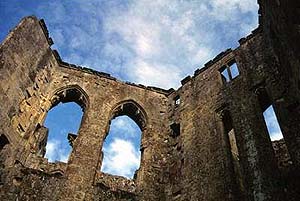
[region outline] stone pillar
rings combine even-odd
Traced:
[[[300,106],[299,102],[295,101],[292,101],[287,98],[282,98],[277,100],[274,103],[274,109],[277,116],[277,118],[283,134],[285,142],[288,148],[289,153],[292,159],[293,163],[298,170],[299,173],[300,167]],[[292,96],[287,96],[290,97]]]
[[[245,188],[248,200],[255,201],[274,201],[280,199],[278,196],[280,189],[275,188],[278,176],[278,170],[268,131],[264,121],[263,114],[261,110],[256,96],[250,93],[246,94],[248,92],[242,92],[242,94],[238,94],[238,96],[244,96],[249,98],[242,102],[237,100],[231,111],[231,114],[235,131],[238,148],[240,152],[240,160],[245,180]]]
[[[225,128],[224,121],[226,110],[223,109],[219,111],[218,110],[215,116],[217,127],[217,131],[221,137],[222,141],[222,145],[224,156],[223,160],[225,175],[224,181],[226,184],[226,191],[227,196],[225,196],[224,200],[241,200],[238,198],[241,198],[241,193],[239,188],[237,184],[237,176],[234,170],[233,159],[231,155],[231,150],[228,133],[227,132]]]
[[[67,178],[65,185],[65,188],[61,190],[61,200],[84,200],[87,195],[88,190],[93,186],[96,170],[99,169],[100,170],[99,164],[101,155],[101,145],[103,142],[105,134],[105,129],[107,125],[106,119],[109,118],[102,112],[97,112],[90,108],[85,111],[79,133],[74,143],[73,148],[68,164],[67,169],[65,174]],[[103,114],[100,116],[97,114]]]

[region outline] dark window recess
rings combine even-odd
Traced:
[[[0,150],[1,152],[5,145],[6,146],[8,143],[9,145],[9,142],[5,135],[1,134],[3,135],[0,135]]]
[[[170,125],[170,127],[172,131],[171,136],[174,137],[174,138],[179,136],[180,134],[180,124],[176,123],[174,123]]]
[[[180,100],[180,96],[179,95],[175,97],[174,100],[175,106],[179,106],[181,101]]]
[[[21,124],[19,122],[18,127],[19,132],[25,132],[25,130]]]
[[[76,134],[69,133],[67,137],[69,144],[73,149],[74,141],[76,140],[77,136]]]
[[[256,91],[257,97],[258,95],[258,100],[262,111],[268,110],[267,109],[272,103],[272,102],[268,94],[268,93],[265,88],[258,88]]]
[[[24,93],[26,99],[31,97],[31,96],[30,92],[26,89],[25,91],[25,95]]]
[[[4,169],[5,169],[5,162],[7,158],[8,158],[10,154],[8,153],[9,149],[9,142],[5,135],[4,134],[0,134],[0,185],[3,185],[5,180],[5,176],[6,175],[2,174]]]
[[[229,82],[236,78],[236,77],[240,75],[238,67],[235,61],[234,60],[230,62],[221,68],[220,71],[222,78],[225,83],[228,82]]]
[[[225,111],[222,119],[224,127],[224,130],[228,137],[228,140],[230,148],[232,163],[234,170],[236,182],[238,185],[241,191],[243,191],[244,188],[244,184],[242,172],[240,163],[240,159],[239,152],[237,144],[235,131],[233,127],[233,122],[229,111]]]

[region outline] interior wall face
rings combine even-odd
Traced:
[[[292,16],[285,14],[291,9],[293,14],[298,12],[291,4],[285,3],[280,4],[260,2],[260,26],[248,36],[240,40],[240,46],[234,50],[229,49],[219,54],[202,68],[195,71],[194,75],[186,77],[181,81],[182,85],[178,90],[167,90],[122,82],[105,73],[63,62],[56,51],[51,50],[52,41],[43,22],[34,17],[25,17],[0,46],[0,184],[0,200],[153,200],[254,201],[299,200],[299,168],[300,158],[299,135],[300,126],[299,91],[299,63],[297,46],[291,44],[290,37],[299,39],[292,29],[284,33],[284,28],[290,25]],[[136,178],[131,180],[118,176],[106,174],[100,171],[103,157],[101,151],[112,118],[119,115],[128,115],[138,124],[142,131],[141,150],[142,154],[141,163]],[[49,130],[43,124],[49,110],[60,102],[76,102],[81,106],[84,112],[78,134],[72,145],[72,151],[67,163],[59,162],[51,163],[43,157]],[[269,104],[273,106],[283,133],[285,150],[291,155],[290,163],[282,168],[277,165],[284,157],[278,158],[278,148],[275,155],[263,116],[264,104],[267,95]],[[283,21],[275,17],[278,12],[280,16],[287,16]],[[233,69],[232,64],[237,64],[238,76]],[[226,70],[228,77],[222,75]]]

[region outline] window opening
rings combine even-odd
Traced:
[[[180,100],[180,96],[179,95],[174,98],[175,106],[179,106],[181,101]]]
[[[290,156],[283,136],[277,119],[276,114],[272,105],[270,105],[263,113],[264,118],[270,139],[272,142],[272,146],[275,156],[277,160],[277,164],[279,169],[285,169],[292,165],[292,161]]]
[[[5,161],[10,154],[9,153],[10,149],[9,151],[9,141],[6,137],[5,135],[1,134],[0,135],[0,185],[4,183],[4,175],[1,174],[3,170],[4,168],[5,170]]]
[[[230,65],[229,69],[231,73],[232,79],[236,78],[239,74],[239,71],[236,63],[235,62],[231,65]]]
[[[228,70],[226,67],[222,72],[221,70],[221,74],[224,82],[229,82],[230,81],[229,72],[228,74]]]
[[[0,135],[0,152],[3,150],[5,146],[9,144],[9,142],[5,135],[1,134]]]
[[[272,101],[269,96],[267,90],[263,87],[261,87],[256,90],[257,96],[258,94],[258,99],[262,112],[264,120],[271,143],[277,162],[279,169],[285,168],[291,165],[292,163],[290,155],[289,155],[287,147],[283,136],[281,130],[277,117],[272,104]]]
[[[235,61],[231,61],[220,69],[220,71],[221,75],[224,83],[229,82],[236,78],[240,74],[239,71],[238,67]]]
[[[224,127],[224,130],[228,137],[231,155],[232,161],[233,166],[236,178],[236,182],[238,185],[242,193],[244,190],[244,185],[241,168],[240,162],[240,158],[237,144],[235,132],[233,125],[232,119],[230,113],[227,111],[225,111],[222,119]]]
[[[170,127],[172,131],[171,136],[174,138],[179,136],[180,134],[180,124],[176,123],[174,123],[170,125]]]
[[[283,139],[283,137],[278,121],[272,105],[268,107],[263,113],[264,118],[267,128],[271,141],[274,141]]]
[[[77,104],[73,102],[67,103],[60,103],[51,109],[48,113],[44,124],[49,130],[46,146],[46,152],[44,157],[48,159],[49,162],[57,162],[55,161],[67,162],[72,149],[73,144],[76,137],[81,121],[83,115],[82,108]]]
[[[140,146],[141,142],[141,136],[142,132],[138,124],[132,119],[125,115],[117,117],[111,121],[109,132],[105,140],[102,148],[103,154],[103,159],[101,169],[102,172],[110,174],[115,175],[123,176],[127,178],[132,179],[136,176],[136,173],[140,166],[141,156]]]

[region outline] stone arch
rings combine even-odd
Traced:
[[[127,99],[129,100],[125,100],[121,101],[114,105],[110,111],[109,116],[109,120],[105,130],[106,130],[105,135],[103,140],[103,144],[104,142],[109,133],[110,129],[111,120],[120,116],[127,116],[135,122],[140,129],[141,133],[141,140],[139,149],[141,153],[140,163],[139,167],[136,171],[133,179],[138,181],[140,177],[138,173],[143,166],[144,162],[143,161],[143,154],[144,150],[143,141],[146,131],[147,133],[148,117],[146,113],[146,112],[142,106],[135,101],[131,99]],[[101,160],[100,167],[102,166],[103,157],[103,153],[102,152]]]
[[[81,119],[79,126],[78,132],[77,134],[69,133],[67,136],[67,138],[71,147],[73,148],[80,129],[85,120],[86,112],[88,110],[89,106],[89,97],[85,91],[78,85],[67,85],[69,86],[64,86],[57,89],[52,92],[49,96],[49,104],[48,104],[44,114],[43,119],[41,124],[44,125],[46,118],[47,115],[50,110],[55,107],[60,103],[64,103],[73,102],[77,104],[81,107],[83,113]],[[46,147],[48,139],[48,130],[49,129],[44,126],[40,126],[41,128],[40,130],[44,128],[45,128],[46,131],[44,131],[43,139],[41,139],[39,143],[42,147],[40,145],[39,149],[42,150],[42,154],[39,155],[45,156],[46,152]]]
[[[110,113],[110,119],[113,119],[117,117],[122,115],[126,115],[135,121],[142,131],[146,129],[148,118],[146,113],[142,106],[135,101],[131,99],[127,100],[125,100],[118,103],[114,106]]]
[[[52,94],[50,100],[51,103],[49,110],[54,107],[59,103],[62,102],[62,103],[73,102],[77,103],[83,110],[84,112],[89,106],[89,97],[85,91],[78,85],[68,85],[55,90]]]

